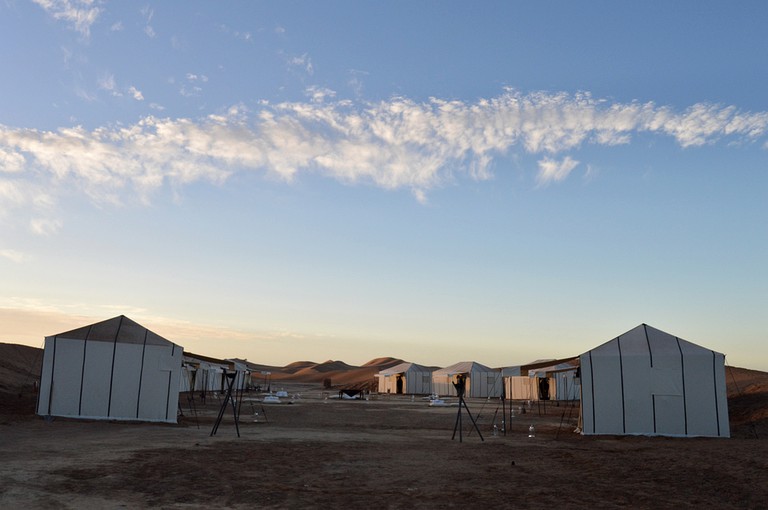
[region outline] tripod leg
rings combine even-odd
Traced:
[[[459,430],[460,436],[460,443],[461,441],[461,426],[460,428],[461,422],[461,406],[459,406],[454,429],[452,439],[454,441],[457,429]]]
[[[485,441],[482,435],[478,426],[477,425],[475,420],[463,399],[462,399],[460,403],[461,406],[462,402],[473,424],[475,429],[480,437],[481,441]]]
[[[225,399],[224,403],[221,407],[218,414],[217,418],[215,422],[212,430],[210,436],[214,436],[215,435],[223,417],[225,411],[228,403],[226,399]]]

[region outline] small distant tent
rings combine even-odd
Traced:
[[[252,383],[252,373],[257,370],[253,364],[243,359],[233,358],[226,360],[232,363],[233,368],[236,373],[236,377],[233,383],[233,390],[237,390],[242,391],[251,389]]]
[[[579,361],[577,357],[576,359],[564,362],[559,362],[546,367],[541,367],[529,370],[529,375],[534,381],[536,388],[537,400],[546,400],[569,401],[579,400],[580,396],[580,381],[577,376],[577,372],[579,368]]]
[[[37,415],[93,419],[147,421],[176,423],[183,348],[167,340],[121,314],[117,317],[45,338],[45,344],[37,411]]]
[[[532,401],[545,400],[578,400],[580,395],[579,380],[577,375],[579,361],[578,357],[555,360],[539,360],[525,365],[503,368],[506,397],[511,400],[528,400]]]
[[[381,371],[376,376],[378,379],[378,390],[380,393],[403,394],[430,394],[432,391],[432,370],[426,367],[413,363],[406,362]]]
[[[180,387],[181,391],[188,391],[193,390],[202,394],[211,393],[216,394],[225,392],[227,388],[227,382],[225,373],[233,373],[237,370],[234,362],[186,352],[183,355],[183,365],[181,386]],[[241,384],[245,381],[239,373],[236,382]],[[234,382],[233,389],[238,389]]]
[[[500,397],[502,393],[503,384],[500,370],[492,369],[477,362],[465,361],[432,372],[432,389],[435,394],[446,396],[457,395],[454,383],[463,378],[465,382],[465,396],[473,398]]]
[[[581,355],[581,428],[583,434],[595,434],[730,437],[724,365],[724,355],[643,324]]]

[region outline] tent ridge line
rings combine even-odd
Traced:
[[[619,355],[619,366],[621,379],[622,415],[622,425],[623,433],[626,433],[626,420],[625,397],[624,372],[623,364],[623,360],[621,346],[621,336],[616,338]]]
[[[117,340],[118,340],[125,316],[121,315],[119,318],[119,323],[115,335],[113,343],[113,349],[110,377],[109,396],[108,401],[107,418],[111,417],[111,409],[112,395],[114,376],[114,372]]]
[[[82,414],[82,402],[85,371],[88,339],[91,332],[92,325],[89,325],[86,334],[85,338],[83,341],[83,358],[81,370],[80,387],[79,396],[78,411],[78,415],[81,416]]]
[[[53,351],[51,371],[51,375],[49,388],[48,403],[48,410],[47,415],[51,415],[52,400],[53,394],[53,383],[55,374],[56,360],[56,355],[57,335],[53,337]]]
[[[171,386],[171,384],[173,372],[171,369],[168,373],[168,381],[166,399],[166,407],[165,418],[166,422],[168,420],[170,400]]]
[[[675,336],[676,341],[680,355],[680,360],[682,376],[683,403],[684,419],[684,428],[686,436],[688,435],[688,421],[687,404],[687,400],[685,380],[685,362],[679,337]]]
[[[136,416],[138,420],[140,413],[141,390],[142,388],[143,374],[145,358],[147,338],[149,333],[149,329],[145,329],[144,339],[142,349],[141,365],[139,375],[139,383],[137,395]]]
[[[648,347],[650,363],[650,367],[653,368],[653,354],[650,342],[647,328],[649,327],[644,323],[643,326],[646,342]]]
[[[717,383],[716,354],[712,349],[712,363],[713,375],[714,391],[715,409],[717,426],[718,436],[719,437],[721,436],[721,432],[719,410],[719,404],[717,394]]]
[[[589,354],[590,374],[590,384],[592,403],[592,422],[593,434],[596,433],[596,425],[595,394],[594,375],[592,355],[591,349],[588,353]]]

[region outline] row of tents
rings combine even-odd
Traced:
[[[494,369],[473,361],[463,361],[445,368],[437,369],[406,362],[381,371],[375,376],[378,380],[378,392],[390,394],[432,394],[442,396],[457,396],[459,383],[464,389],[464,396],[472,398],[504,398],[512,400],[536,401],[541,400],[579,400],[578,357],[560,361],[552,360],[524,365]]]
[[[457,385],[463,387],[465,396],[477,398],[504,398],[516,400],[580,400],[580,427],[583,434],[642,434],[653,435],[729,437],[728,413],[723,355],[646,325],[641,325],[578,356],[559,360],[540,361],[526,365],[493,369],[476,362],[461,362],[445,368],[433,369],[412,363],[404,363],[380,372],[377,376],[380,393],[457,395]],[[179,391],[223,391],[228,380],[237,389],[251,383],[252,368],[243,360],[222,361],[184,353],[182,348],[122,315],[111,319],[46,338],[37,409],[38,415],[94,419],[176,422]]]

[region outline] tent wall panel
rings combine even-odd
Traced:
[[[571,371],[559,373],[554,375],[554,395],[553,399],[564,401],[570,401],[579,400],[580,396],[580,389],[579,382],[576,376],[575,370]]]
[[[99,417],[109,417],[110,403],[110,384],[113,367],[113,355],[115,344],[111,342],[93,341],[85,341],[86,350],[83,377],[82,399],[79,416],[92,418]]]
[[[530,376],[513,376],[504,378],[506,386],[505,390],[508,399],[513,400],[533,400],[536,394],[534,386],[535,382]]]
[[[78,415],[79,411],[82,377],[82,370],[66,370],[62,368],[67,366],[78,367],[83,367],[83,349],[82,342],[63,339],[51,339],[46,341],[46,347],[55,345],[55,362],[52,366],[52,382],[49,386],[52,396],[49,414],[64,415]]]
[[[588,376],[582,369],[582,376],[591,382],[589,387],[592,406],[592,412],[590,418],[591,426],[588,430],[585,425],[584,430],[592,433],[613,434],[624,434],[624,402],[622,368],[619,346],[615,343],[602,346],[590,351],[588,364],[582,360],[582,366],[586,365],[590,368]],[[588,419],[585,415],[585,424]]]
[[[663,435],[678,436],[686,435],[685,418],[685,412],[683,404],[683,397],[676,395],[653,395],[654,406],[653,410],[654,416],[654,425],[653,434]]]
[[[121,361],[114,364],[111,386],[111,396],[108,417],[119,419],[135,419],[139,416],[138,411],[139,400],[142,387],[141,382],[142,369],[147,369],[143,367],[144,357],[144,344],[118,343],[115,347],[115,358]],[[152,389],[144,387],[145,392]]]
[[[164,346],[146,345],[145,363],[141,381],[142,393],[139,405],[139,414],[153,421],[165,421],[176,415],[179,396],[173,397],[173,389],[177,392],[180,385],[180,370],[173,370],[172,367],[181,366],[181,349]],[[152,394],[143,390],[153,388]]]

